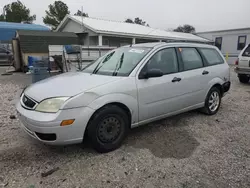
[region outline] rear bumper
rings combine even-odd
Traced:
[[[250,75],[250,67],[249,69],[245,68],[243,68],[235,67],[234,70],[237,74],[245,74]]]

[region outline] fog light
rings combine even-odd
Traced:
[[[74,123],[75,119],[70,119],[68,120],[63,120],[60,125],[63,126],[67,126],[73,124],[73,121]]]

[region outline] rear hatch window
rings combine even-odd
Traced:
[[[250,57],[250,45],[248,45],[248,46],[243,53],[242,56],[249,57]]]

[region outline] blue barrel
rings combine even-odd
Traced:
[[[46,61],[45,59],[43,60],[39,60],[33,61],[32,66],[29,67],[31,71],[32,77],[32,83],[34,83],[47,78],[50,77],[50,72],[49,74],[48,68],[49,64],[47,59]]]
[[[30,67],[34,65],[32,64],[36,61],[41,61],[42,59],[42,57],[30,56],[28,56],[28,67]]]

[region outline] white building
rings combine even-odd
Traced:
[[[242,28],[240,29],[222,30],[218,31],[200,32],[196,33],[198,36],[206,38],[206,39],[214,41],[216,46],[221,50],[224,56],[228,53],[229,58],[228,61],[229,64],[233,64],[236,59],[241,51],[245,46],[246,45],[250,43],[250,28]]]
[[[149,42],[153,42],[174,40],[178,40],[194,42],[210,42],[210,41],[195,35],[191,34],[184,33],[170,32],[163,30],[153,28],[136,24],[127,23],[123,22],[106,20],[87,17],[75,16],[67,15],[57,28],[57,31],[64,32],[72,32],[77,33],[81,40],[83,45],[90,46],[104,46],[117,47],[125,45],[138,43]]]

